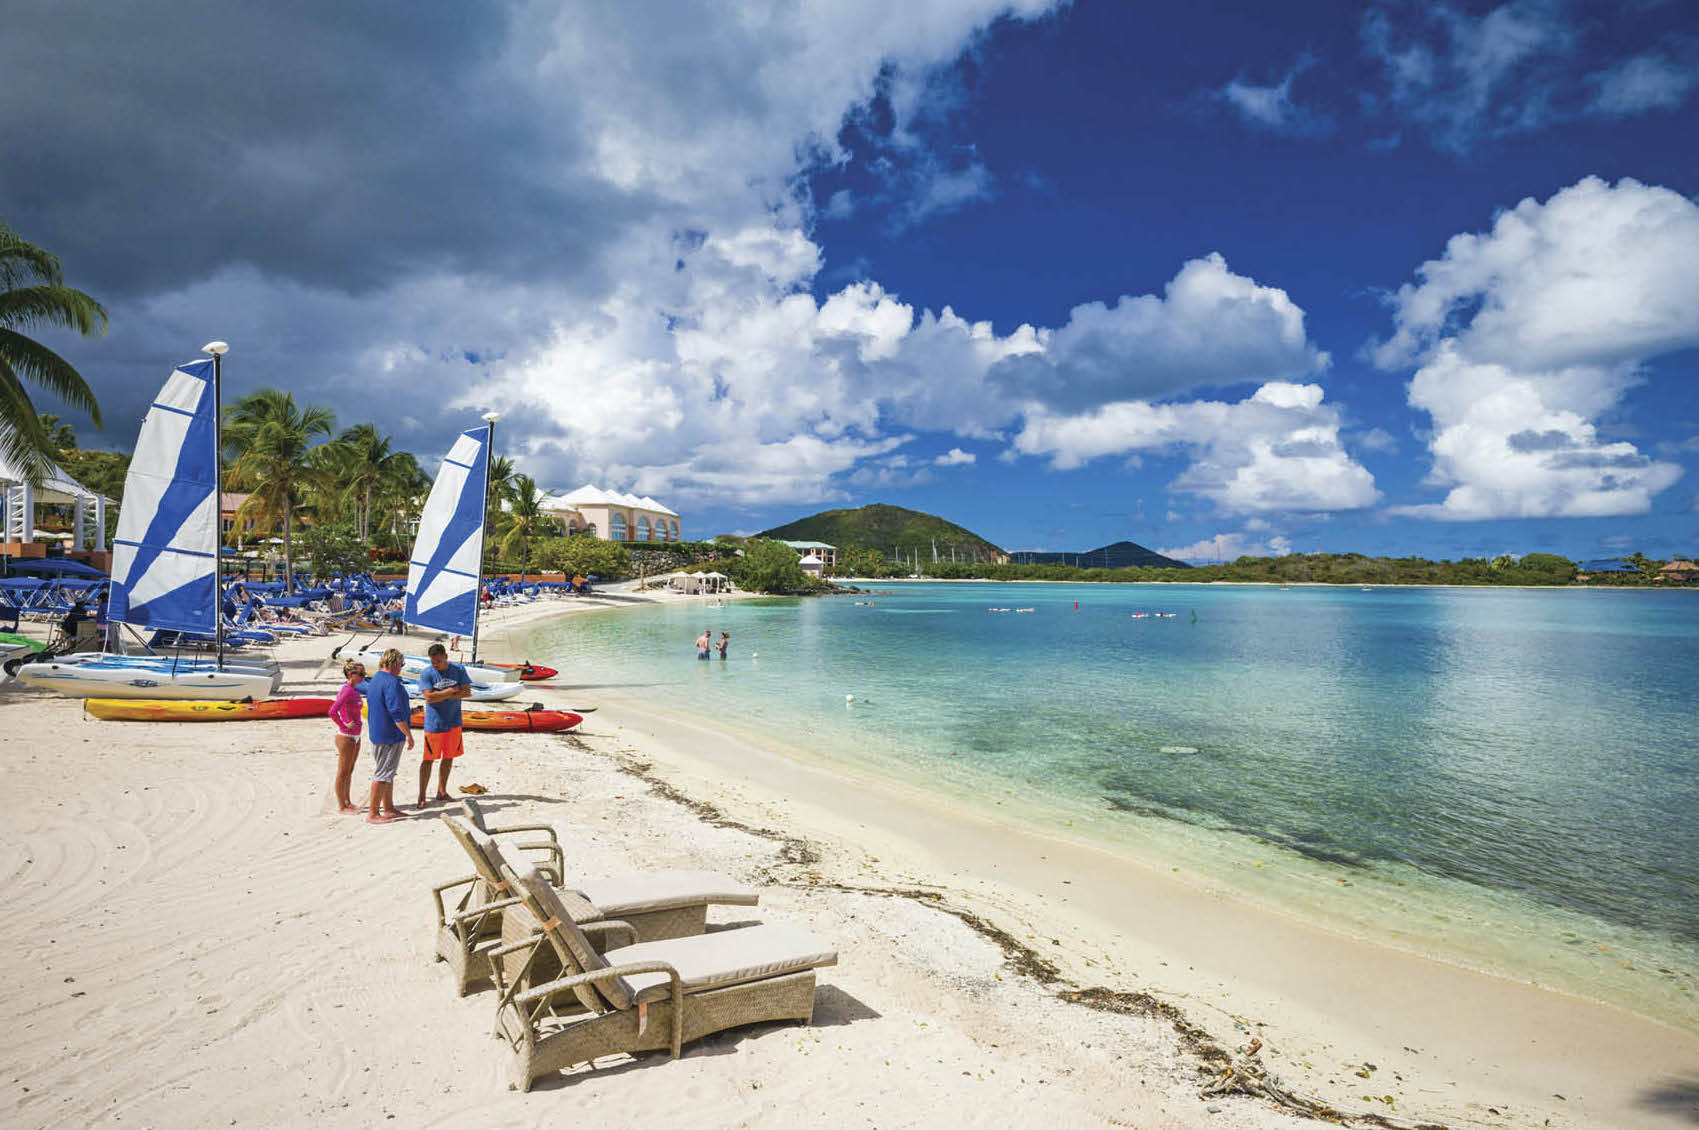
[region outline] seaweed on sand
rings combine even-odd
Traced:
[[[1285,1088],[1259,1058],[1263,1041],[1254,1038],[1236,1059],[1174,1005],[1145,992],[1128,992],[1101,986],[1087,988],[1071,982],[1056,964],[1009,932],[969,910],[948,904],[943,890],[920,887],[869,886],[829,880],[810,870],[796,880],[773,875],[774,884],[911,900],[957,918],[972,931],[998,946],[1014,971],[1051,990],[1060,1001],[1100,1011],[1164,1020],[1174,1031],[1181,1050],[1197,1059],[1199,1073],[1206,1079],[1199,1098],[1244,1095],[1263,1099],[1293,1114],[1342,1125],[1368,1125],[1390,1130],[1448,1130],[1441,1124],[1399,1122],[1375,1113],[1349,1114]],[[803,838],[728,818],[716,805],[692,797],[653,773],[653,764],[618,753],[606,754],[591,747],[575,734],[558,735],[580,751],[610,759],[621,772],[645,782],[653,794],[683,807],[711,826],[736,830],[777,843],[780,862],[806,868],[821,861],[821,850]]]

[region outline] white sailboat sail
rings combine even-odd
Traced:
[[[134,626],[213,635],[219,631],[220,603],[216,360],[183,363],[172,372],[144,418],[125,483],[123,502],[114,544],[108,619]],[[282,671],[268,659],[220,661],[169,656],[127,656],[81,653],[21,666],[15,674],[21,682],[69,695],[185,699],[262,699],[278,691]]]
[[[211,634],[217,630],[220,605],[218,590],[219,521],[213,359],[185,363],[174,370],[145,416],[125,482],[123,501],[114,543],[109,619],[138,626]]]
[[[406,622],[441,631],[470,636],[474,632],[478,607],[490,427],[464,431],[445,457],[422,513],[410,562],[405,609]]]

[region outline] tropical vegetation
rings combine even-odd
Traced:
[[[71,364],[31,336],[43,329],[66,329],[90,338],[104,333],[108,323],[107,311],[92,296],[65,284],[58,257],[28,241],[0,221],[0,457],[17,466],[27,481],[38,485],[47,472],[62,437],[48,430],[32,404],[26,384],[33,385],[89,416],[96,427],[101,426],[99,404],[85,380]]]
[[[293,532],[307,493],[314,485],[322,489],[325,475],[324,460],[315,449],[315,436],[331,437],[335,418],[329,409],[313,405],[297,406],[293,394],[272,387],[241,397],[225,416],[222,441],[232,461],[226,479],[232,487],[249,493],[232,516],[239,527],[252,520],[262,528],[281,527],[285,584],[293,588]]]
[[[543,510],[540,505],[543,493],[529,475],[510,472],[505,485],[505,511],[497,520],[497,526],[504,531],[496,547],[500,558],[510,561],[517,559],[520,564],[520,579],[522,583],[530,563],[532,546],[540,539],[560,530],[561,525],[559,519]],[[494,468],[492,464],[492,494],[494,485]]]
[[[756,537],[789,541],[818,541],[839,548],[858,547],[905,560],[931,560],[934,556],[977,563],[995,562],[1005,554],[999,547],[969,530],[932,514],[884,504],[875,504],[858,508],[825,511],[760,533]]]

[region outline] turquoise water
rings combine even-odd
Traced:
[[[782,741],[958,793],[1028,799],[1087,834],[1150,848],[1264,900],[1437,952],[1686,1020],[1699,960],[1699,594],[1602,591],[911,584],[874,597],[734,602],[721,609],[675,605],[556,621],[533,638],[533,658],[560,666],[572,686],[606,686],[778,735]],[[730,660],[699,662],[691,642],[704,626],[731,632]],[[1134,611],[1176,612],[1172,618],[1133,618]]]

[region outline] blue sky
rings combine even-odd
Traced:
[[[1125,537],[1190,558],[1315,548],[1441,557],[1546,550],[1574,557],[1699,551],[1699,204],[1699,11],[1689,4],[1190,4],[1143,11],[1114,3],[945,1],[739,7],[510,4],[426,18],[306,4],[284,16],[173,6],[90,33],[43,4],[0,51],[24,95],[0,113],[11,161],[0,175],[0,218],[63,255],[71,278],[109,301],[115,328],[102,342],[62,344],[103,393],[109,442],[123,447],[151,382],[208,336],[230,339],[233,391],[275,383],[336,407],[344,423],[375,417],[428,459],[486,405],[505,409],[520,464],[549,485],[599,484],[657,495],[685,515],[690,534],[755,530],[824,508],[883,501],[940,513],[1010,548],[1083,549]],[[182,33],[216,48],[194,76],[134,60],[128,46]]]

